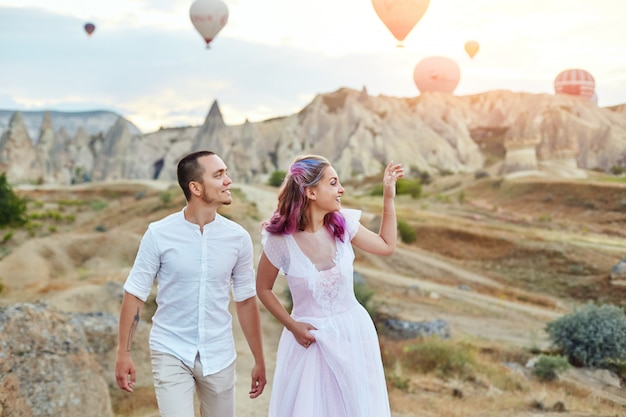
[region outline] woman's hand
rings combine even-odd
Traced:
[[[393,161],[390,161],[385,170],[383,179],[384,193],[385,196],[394,197],[396,190],[396,181],[404,176],[404,170],[401,164],[394,164]]]
[[[308,348],[311,343],[315,342],[315,338],[310,332],[310,330],[317,330],[314,326],[308,323],[300,322],[295,322],[295,324],[289,329],[293,334],[298,344],[306,348]]]

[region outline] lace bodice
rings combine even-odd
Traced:
[[[285,274],[290,289],[293,302],[293,315],[297,317],[304,317],[308,316],[321,317],[338,314],[354,307],[357,301],[354,295],[353,284],[353,271],[354,253],[350,241],[358,230],[359,224],[360,211],[352,210],[341,210],[346,220],[346,235],[343,243],[336,238],[336,253],[332,268],[319,271],[310,259],[304,254],[293,235],[271,235],[265,232],[263,237],[264,251],[270,262]]]

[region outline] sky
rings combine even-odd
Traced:
[[[554,79],[563,69],[582,68],[594,75],[599,106],[626,104],[626,2],[619,0],[432,0],[422,18],[408,35],[402,48],[374,11],[371,0],[223,0],[229,8],[228,22],[208,49],[189,19],[190,0],[0,0],[0,110],[49,110],[68,111],[109,110],[121,114],[146,134],[162,127],[201,126],[213,101],[217,100],[227,125],[291,115],[306,106],[318,94],[333,92],[342,87],[367,90],[371,96],[414,97],[420,94],[412,78],[415,65],[428,56],[443,56],[453,59],[461,68],[461,78],[454,94],[461,96],[499,90],[544,94],[554,94]],[[467,40],[478,40],[481,50],[471,59],[463,48]],[[97,26],[90,38],[82,28],[87,21]]]

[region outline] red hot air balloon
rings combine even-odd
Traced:
[[[592,101],[595,93],[595,81],[592,75],[588,72],[582,69],[567,69],[558,74],[554,82],[555,94],[566,94],[580,97]]]
[[[452,94],[459,83],[460,77],[460,69],[456,62],[449,58],[438,56],[433,56],[421,60],[416,66],[414,70],[414,81],[420,93],[431,92],[439,92]]]
[[[222,0],[195,0],[190,7],[190,18],[195,28],[205,41],[207,47],[226,24],[228,20],[229,12],[227,5]]]
[[[465,43],[464,48],[468,55],[472,58],[475,56],[479,49],[479,43],[476,41],[470,40]]]
[[[402,42],[422,17],[426,11],[429,5],[429,0],[372,0],[372,4],[377,15],[398,41],[398,46],[402,47]]]
[[[95,25],[92,23],[87,23],[84,25],[84,29],[88,36],[91,36],[92,34],[95,30]]]

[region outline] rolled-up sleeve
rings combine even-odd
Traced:
[[[233,269],[232,277],[233,293],[233,299],[237,302],[243,301],[256,295],[256,287],[253,260],[253,246],[251,238],[248,233],[243,233],[241,240],[241,245],[239,257]]]
[[[150,294],[156,275],[159,269],[160,261],[160,257],[156,242],[150,228],[148,228],[141,240],[137,255],[134,264],[124,285],[123,289],[127,292],[135,296],[145,302]]]

